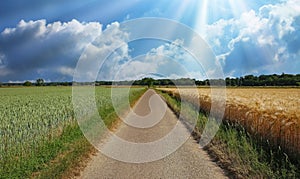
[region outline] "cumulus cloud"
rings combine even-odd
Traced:
[[[291,69],[291,63],[295,63],[299,64],[300,36],[300,5],[298,0],[289,0],[285,2],[273,5],[266,5],[261,7],[258,12],[252,10],[248,12],[243,13],[240,17],[227,20],[219,20],[219,21],[207,26],[207,32],[205,38],[212,47],[223,65],[224,70],[227,75],[231,75],[238,76],[243,75],[257,71],[259,73],[272,73],[274,69],[280,70],[276,73],[287,72],[295,73],[300,71],[295,70],[295,67]]]
[[[72,76],[73,76],[74,72],[74,68],[66,67],[59,67],[58,72],[63,75]]]
[[[74,68],[78,59],[86,46],[102,33],[102,25],[96,22],[91,22],[87,23],[74,20],[67,22],[56,22],[47,24],[46,20],[28,21],[21,20],[15,28],[7,28],[0,34],[0,53],[1,67],[0,80],[3,81],[29,79],[37,77],[48,77],[53,79],[51,80],[70,80],[70,69],[67,74],[65,69]],[[65,70],[57,70],[60,68]]]
[[[76,78],[80,81],[108,80],[112,80],[114,78],[116,71],[120,69],[120,64],[127,60],[131,58],[129,54],[129,48],[127,43],[129,34],[121,29],[120,28],[120,23],[116,22],[107,26],[107,27],[103,34],[93,41],[92,43],[83,54],[80,60],[80,65],[76,72]]]
[[[146,75],[153,74],[158,74],[162,77],[167,78],[178,78],[187,77],[192,78],[203,79],[205,75],[198,61],[193,58],[189,53],[185,51],[182,47],[183,42],[180,40],[176,40],[171,43],[166,43],[150,50],[149,52],[143,55],[139,56],[135,58],[128,58],[126,62],[119,64],[116,70],[115,80],[134,80]]]
[[[109,25],[102,32],[102,24],[95,22],[91,22],[87,23],[74,20],[65,23],[59,22],[55,22],[47,24],[46,20],[28,21],[21,20],[15,28],[7,28],[0,34],[0,81],[22,81],[30,79],[42,78],[54,81],[66,81],[75,80],[82,81],[105,80],[117,80],[136,79],[143,75],[152,74],[161,74],[166,77],[195,77],[199,78],[203,77],[203,72],[197,61],[181,47],[183,41],[177,40],[172,43],[167,43],[154,48],[144,55],[134,58],[130,56],[130,50],[128,44],[129,35],[126,31],[122,30],[119,23],[115,22]],[[76,65],[81,67],[76,69]]]
[[[181,48],[183,41],[179,40],[156,47],[145,54],[136,58],[130,56],[131,50],[127,42],[130,34],[121,29],[120,24],[116,22],[109,25],[102,32],[102,25],[97,22],[81,22],[74,20],[67,22],[57,22],[49,23],[43,20],[27,21],[22,20],[13,28],[6,28],[0,34],[0,81],[18,81],[40,78],[49,79],[53,81],[69,81],[73,79],[74,70],[79,59],[84,63],[78,74],[84,80],[116,80],[133,79],[145,73],[161,74],[166,77],[188,77],[200,79],[213,76],[214,72],[213,67],[203,70],[201,64],[206,67],[211,65],[203,65],[211,60],[205,59],[199,63],[188,53]],[[276,4],[263,6],[257,11],[244,12],[241,16],[226,20],[222,19],[206,27],[205,39],[210,44],[222,65],[226,76],[239,76],[251,73],[277,73],[286,72],[299,73],[300,57],[300,5],[299,0],[289,0]],[[214,64],[214,62],[206,64]]]

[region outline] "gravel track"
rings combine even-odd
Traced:
[[[167,156],[159,160],[143,163],[127,163],[113,159],[99,152],[93,157],[82,172],[79,178],[162,178],[227,178],[223,170],[217,166],[214,162],[212,162],[208,155],[204,150],[200,148],[196,141],[189,137],[185,143],[174,152]],[[146,143],[156,141],[169,133],[177,125],[182,133],[189,135],[188,130],[178,120],[174,113],[169,109],[164,101],[158,96],[154,90],[148,90],[139,100],[136,104],[133,110],[138,116],[146,116],[144,119],[137,118],[130,112],[125,119],[126,123],[122,122],[115,132],[116,135],[127,141],[139,143]],[[104,145],[106,145],[105,149],[121,155],[125,155],[132,158],[139,159],[152,154],[150,149],[145,148],[145,150],[134,150],[126,151],[126,148],[119,144],[108,138]],[[154,126],[146,128],[139,128],[128,125],[128,123],[140,126],[141,125],[150,126],[151,124],[155,124]],[[162,110],[164,114],[161,120],[161,117]],[[165,143],[162,147],[166,147]]]

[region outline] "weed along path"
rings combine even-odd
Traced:
[[[179,140],[185,135],[189,135],[188,130],[179,121],[176,116],[167,106],[160,96],[153,90],[148,90],[139,100],[133,108],[134,112],[130,112],[114,133],[116,137],[109,137],[101,145],[101,151],[94,156],[83,170],[78,178],[226,178],[224,171],[213,162],[211,160],[206,152],[200,148],[196,141],[189,137],[183,144],[176,148]],[[175,128],[177,132],[173,132]]]

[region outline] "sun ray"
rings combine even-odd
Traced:
[[[195,27],[194,27],[197,32],[201,35],[204,35],[205,31],[205,26],[207,25],[207,21],[208,5],[208,0],[204,0],[200,2],[198,1],[197,7],[199,10],[197,12],[195,20],[196,21],[195,23]]]

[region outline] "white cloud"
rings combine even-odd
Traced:
[[[9,80],[8,83],[23,83],[27,81],[32,82],[30,83],[34,83],[37,81],[33,80],[14,80],[16,81]]]
[[[114,80],[132,80],[140,78],[142,76],[153,74],[159,74],[167,78],[178,78],[187,77],[200,79],[204,79],[204,74],[203,70],[198,62],[188,53],[182,48],[183,40],[176,40],[173,42],[164,44],[152,49],[147,53],[143,55],[133,58],[129,57],[127,61],[123,64],[117,66],[116,71],[114,71],[116,75]]]
[[[73,74],[76,63],[87,46],[90,46],[81,57],[87,64],[82,70],[88,79],[93,79],[98,73],[97,69],[102,63],[102,68],[99,75],[99,79],[111,79],[119,72],[119,79],[129,78],[147,72],[157,73],[172,77],[179,76],[194,76],[200,79],[205,73],[200,64],[180,47],[183,42],[179,40],[175,41],[171,44],[165,44],[153,49],[142,57],[138,59],[132,59],[127,41],[130,35],[120,29],[120,25],[117,21],[106,27],[106,31],[102,32],[102,25],[97,22],[81,22],[74,20],[67,22],[59,22],[47,23],[44,19],[33,21],[20,21],[15,28],[6,28],[0,35],[0,81],[29,79],[41,75],[54,80],[62,76],[70,78]],[[217,55],[227,74],[232,76],[269,68],[273,65],[284,71],[288,63],[292,64],[291,60],[299,59],[300,53],[300,5],[299,0],[286,0],[288,1],[273,5],[266,5],[260,8],[258,12],[252,10],[244,13],[239,17],[227,20],[222,19],[206,27],[207,33],[203,35]],[[214,68],[209,68],[207,74],[211,76],[214,72]],[[215,64],[215,62],[209,63],[205,60],[200,62],[204,66],[208,64]],[[98,59],[109,52],[110,56],[105,59]]]
[[[58,72],[64,75],[67,75],[73,77],[74,72],[74,68],[66,67],[60,67],[58,70]]]
[[[270,68],[270,64],[281,63],[291,63],[290,58],[296,54],[300,54],[300,34],[299,19],[296,23],[297,18],[300,18],[300,0],[288,0],[288,1],[273,5],[266,5],[260,8],[258,12],[251,10],[242,14],[239,18],[235,18],[227,20],[222,19],[212,24],[207,26],[207,33],[205,38],[214,50],[223,64],[224,69],[228,75],[232,75],[233,71],[240,73],[242,69],[245,73],[255,69],[264,68],[262,69]],[[289,69],[284,69],[286,65],[281,65],[283,69],[281,72]],[[251,60],[255,63],[249,62]],[[292,58],[295,60],[298,58]]]
[[[270,24],[274,25],[278,34],[279,38],[281,38],[286,34],[290,32],[295,31],[295,29],[292,25],[294,18],[295,17],[300,15],[300,1],[298,0],[289,0],[285,3],[284,3],[273,5],[266,5],[260,8],[260,13],[259,11],[261,17],[264,17],[269,19]]]
[[[120,63],[126,59],[130,59],[129,52],[129,48],[127,43],[129,34],[125,32],[120,29],[120,23],[116,22],[107,26],[107,27],[103,34],[93,41],[92,45],[86,50],[88,51],[84,54],[88,55],[81,58],[86,61],[85,64],[87,65],[82,65],[82,69],[78,69],[83,73],[88,72],[87,79],[110,80],[113,78],[120,67]],[[80,75],[83,76],[85,75]]]
[[[41,71],[49,73],[44,75],[50,78],[70,74],[70,68],[74,68],[78,59],[79,59],[80,55],[88,44],[92,42],[95,38],[102,34],[102,25],[97,22],[92,22],[86,23],[77,21],[75,19],[69,22],[59,22],[59,21],[47,24],[46,20],[42,19],[43,20],[29,21],[27,22],[22,20],[13,28],[6,28],[0,35],[0,65],[3,64],[3,59],[5,56],[5,69],[1,69],[0,80],[3,81],[36,78],[33,74],[39,76]]]

